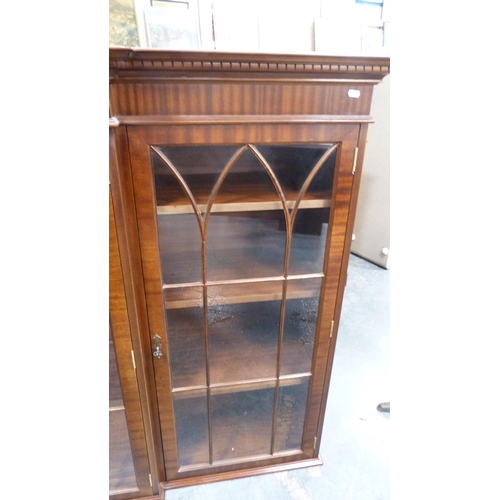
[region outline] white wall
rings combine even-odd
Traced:
[[[375,86],[372,101],[371,114],[376,122],[369,125],[356,216],[353,234],[355,238],[352,242],[351,251],[356,254],[387,269],[390,267],[390,124],[390,75],[387,75],[381,83]]]
[[[373,45],[382,45],[382,9],[376,6],[356,4],[354,0],[266,0],[190,0],[190,9],[197,16],[200,42],[199,48],[205,50],[219,50],[253,52],[282,52],[305,53],[316,51],[324,53],[343,53],[379,51],[380,47],[373,49]],[[145,47],[149,46],[144,11],[151,9],[149,0],[135,0],[140,46]],[[215,43],[212,36],[212,18],[214,22]]]

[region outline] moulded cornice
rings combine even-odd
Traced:
[[[180,77],[253,79],[287,79],[354,80],[379,81],[390,72],[390,58],[386,56],[369,56],[365,55],[345,56],[303,54],[236,53],[213,51],[182,51],[149,49],[109,48],[110,80],[139,78],[143,75],[148,78],[173,78]]]

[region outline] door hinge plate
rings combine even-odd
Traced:
[[[335,323],[333,319],[331,322],[329,337],[332,338],[333,334],[334,328]]]
[[[153,486],[152,482],[152,478],[150,473],[149,476],[149,481],[151,488]]]
[[[313,446],[313,450],[316,450],[317,442],[317,437],[315,437],[314,440]]]
[[[134,371],[136,370],[136,368],[135,355],[133,349],[131,352],[132,363]]]

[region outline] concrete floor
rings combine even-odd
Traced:
[[[345,500],[389,500],[389,442],[390,414],[377,412],[376,408],[379,402],[390,401],[389,382],[389,338],[390,272],[351,254],[348,271],[348,277],[338,337],[320,452],[324,464],[320,466],[166,491],[166,500]]]

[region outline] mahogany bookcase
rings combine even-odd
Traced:
[[[117,499],[156,497],[171,488],[320,464],[319,450],[346,275],[371,105],[373,87],[389,72],[389,57],[264,54],[112,48],[109,53],[110,71],[110,494]]]

